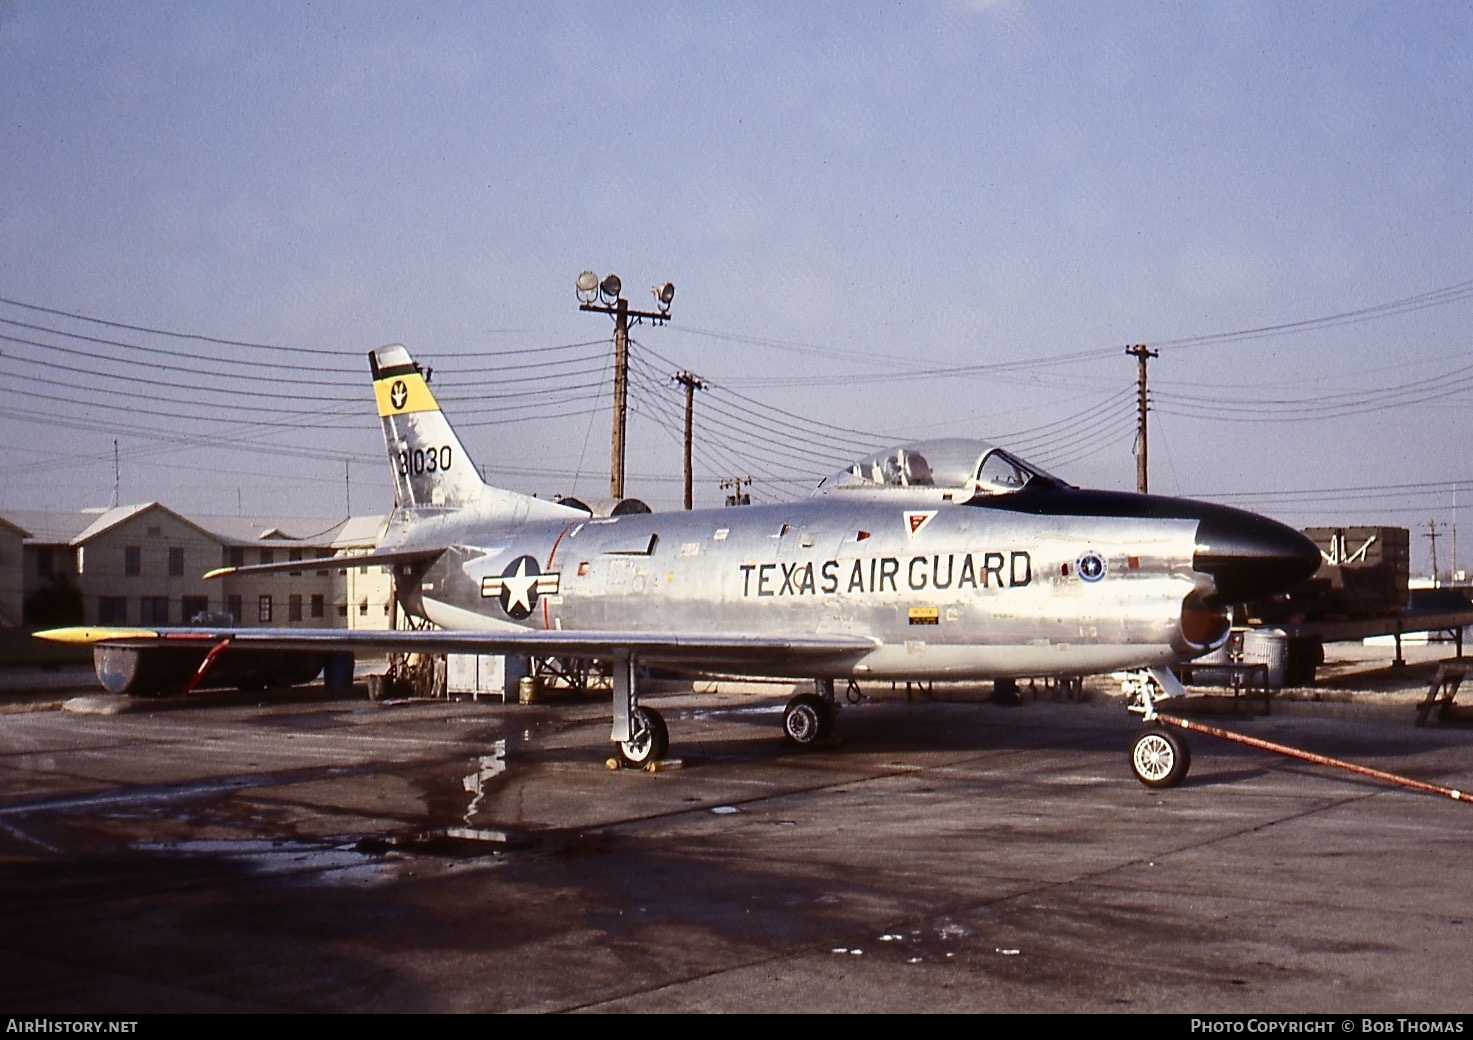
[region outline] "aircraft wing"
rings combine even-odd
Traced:
[[[205,627],[160,629],[115,627],[72,627],[36,632],[36,637],[71,644],[104,644],[131,648],[204,647],[228,641],[232,648],[264,650],[482,654],[608,658],[634,655],[640,662],[749,668],[766,665],[782,673],[781,664],[850,661],[876,648],[876,642],[868,638],[844,635],[784,636],[512,629],[487,631],[294,629]]]

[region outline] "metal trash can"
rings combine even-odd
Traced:
[[[518,683],[519,704],[534,704],[541,699],[541,682],[539,678],[534,676],[523,676]]]

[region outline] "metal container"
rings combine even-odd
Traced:
[[[1288,642],[1287,634],[1280,629],[1264,628],[1248,629],[1243,635],[1242,663],[1253,664],[1265,664],[1267,668],[1267,687],[1276,692],[1284,687]]]

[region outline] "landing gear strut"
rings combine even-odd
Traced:
[[[612,661],[613,693],[613,722],[611,738],[616,744],[620,761],[625,765],[637,768],[644,768],[663,759],[668,751],[669,741],[668,729],[661,715],[653,709],[640,706],[637,699],[636,663],[632,654]]]
[[[1129,758],[1132,770],[1139,781],[1151,788],[1162,789],[1175,786],[1186,776],[1190,766],[1190,748],[1183,738],[1157,721],[1156,705],[1158,701],[1186,693],[1185,688],[1168,669],[1157,667],[1133,674],[1127,682],[1126,693],[1137,697],[1139,702],[1130,704],[1130,710],[1141,714],[1146,726],[1133,742]]]

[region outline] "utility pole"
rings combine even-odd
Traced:
[[[1439,587],[1438,576],[1438,560],[1437,553],[1438,523],[1434,518],[1423,524],[1430,529],[1426,536],[1430,540],[1432,580],[1434,588]]]
[[[685,387],[684,458],[684,509],[688,511],[693,508],[693,480],[692,457],[694,391],[707,389],[707,384],[697,376],[687,371],[681,371],[670,378]]]
[[[1451,553],[1452,559],[1450,569],[1450,584],[1456,585],[1461,580],[1458,576],[1457,547],[1457,529],[1458,513],[1457,490],[1456,484],[1453,489],[1453,516],[1451,528]]]
[[[1137,465],[1137,492],[1148,493],[1148,425],[1147,362],[1149,358],[1158,357],[1160,352],[1148,349],[1143,343],[1126,348],[1126,354],[1135,356],[1138,361],[1138,421],[1136,455]]]
[[[578,276],[576,284],[580,310],[607,313],[615,318],[615,335],[614,393],[611,447],[610,498],[618,499],[624,498],[625,454],[625,433],[628,381],[628,335],[629,319],[650,319],[653,324],[660,325],[667,321],[675,290],[672,282],[651,287],[659,309],[655,312],[631,310],[621,294],[623,284],[617,275],[611,274],[601,279],[592,271],[584,271]]]
[[[620,499],[624,497],[628,371],[628,303],[621,295],[616,301],[614,347],[615,352],[611,449],[610,494],[611,499]]]
[[[750,495],[744,494],[742,489],[744,484],[750,486],[753,479],[749,476],[744,478],[738,477],[720,482],[720,488],[724,490],[730,490],[734,493],[727,496],[726,506],[739,506],[750,505]]]

